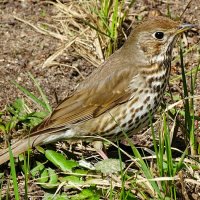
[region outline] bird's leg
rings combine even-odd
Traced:
[[[107,155],[105,153],[102,149],[104,148],[103,142],[101,141],[93,141],[92,144],[97,153],[105,160],[106,159],[108,159]]]

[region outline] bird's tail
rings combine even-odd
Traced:
[[[20,154],[35,146],[43,144],[42,143],[42,141],[47,137],[44,133],[44,135],[40,135],[32,136],[28,138],[22,139],[18,141],[12,145],[11,146],[11,150],[14,157],[16,157]],[[0,150],[0,165],[4,163],[10,159],[9,150],[9,148],[8,148],[4,150]]]
[[[11,145],[11,150],[14,157],[16,157],[20,154],[28,150],[29,149],[39,145],[47,144],[53,142],[60,140],[72,138],[73,136],[72,131],[70,130],[58,130],[54,131],[50,130],[47,130],[43,131],[38,131],[30,134],[30,136],[26,138],[20,140]],[[10,159],[9,150],[8,148],[4,150],[0,150],[0,165],[4,163]]]

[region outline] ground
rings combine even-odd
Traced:
[[[50,67],[42,67],[45,60],[59,49],[63,45],[63,41],[54,38],[54,37],[42,34],[37,31],[32,27],[16,19],[15,16],[25,20],[35,25],[39,23],[44,23],[51,24],[53,18],[57,12],[52,5],[43,1],[35,0],[23,0],[19,1],[11,0],[4,0],[0,2],[0,50],[0,110],[4,110],[7,105],[15,100],[15,99],[24,95],[17,89],[13,82],[15,81],[22,85],[32,92],[37,93],[32,81],[29,76],[28,71],[32,74],[40,84],[44,92],[48,98],[52,107],[56,106],[58,102],[65,98],[70,93],[71,93],[78,84],[96,68],[92,63],[85,59],[79,54],[76,53],[73,48],[69,47],[62,55],[57,58],[56,62],[68,64],[69,67],[63,66],[58,64]],[[137,19],[154,15],[154,10],[167,14],[168,6],[171,14],[174,19],[181,17],[181,21],[185,22],[200,25],[200,1],[179,0],[171,1],[154,1],[145,0],[136,2],[131,10],[129,18],[133,20],[133,25],[136,20]],[[199,55],[189,54],[185,59],[187,70],[197,65]],[[190,34],[188,40],[188,44],[194,44],[198,42],[200,38],[198,34]],[[180,69],[177,69],[178,66],[178,62],[173,64],[173,68],[172,73],[180,74]],[[177,91],[177,87],[172,86],[172,90]],[[198,113],[200,113],[198,105],[196,107]],[[79,74],[75,68],[77,68],[80,72]],[[194,197],[194,199],[198,199],[200,197]],[[35,187],[32,191],[36,191]],[[195,93],[198,94],[199,90]]]

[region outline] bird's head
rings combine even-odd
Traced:
[[[171,56],[172,50],[177,39],[180,34],[194,27],[194,25],[188,24],[181,24],[178,22],[172,20],[165,17],[157,17],[146,21],[139,25],[135,28],[127,41],[129,44],[133,41],[134,45],[129,45],[135,47],[134,51],[136,52],[137,50],[137,56],[141,56],[142,59],[146,60],[147,63],[158,63],[162,62],[166,59],[171,59]]]

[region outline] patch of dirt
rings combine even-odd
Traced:
[[[82,79],[82,78],[73,68],[60,66],[42,68],[42,65],[46,59],[56,51],[62,45],[60,41],[50,36],[43,35],[37,32],[31,27],[17,20],[13,17],[15,15],[32,23],[36,24],[40,22],[45,23],[51,23],[51,17],[55,14],[54,11],[53,6],[41,3],[41,1],[9,1],[0,4],[1,7],[0,12],[1,12],[0,19],[1,22],[0,27],[0,46],[1,50],[0,57],[0,103],[0,109],[3,109],[5,105],[11,102],[18,97],[22,97],[22,94],[11,81],[16,81],[30,91],[35,92],[35,88],[31,80],[28,75],[28,72],[32,73],[35,78],[37,79],[50,101],[51,105],[55,106],[55,92],[59,100],[60,100],[67,96],[69,92],[71,92]],[[69,51],[60,56],[59,61],[78,68],[83,76],[90,74],[95,67],[80,57],[74,54],[72,49],[67,50]]]

